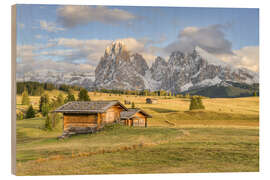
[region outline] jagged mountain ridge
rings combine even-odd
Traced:
[[[90,87],[94,86],[94,75],[93,73],[81,72],[71,72],[67,73],[61,72],[49,71],[45,70],[47,71],[35,72],[37,71],[25,73],[24,76],[19,78],[17,76],[17,81],[25,81],[42,82],[46,82],[56,84],[61,84],[76,85],[84,87]]]
[[[126,89],[137,90],[135,89],[165,90],[178,93],[198,88],[211,86],[221,84],[225,81],[229,81],[249,84],[258,83],[259,78],[257,73],[245,69],[235,68],[229,64],[219,60],[199,47],[197,47],[190,53],[185,53],[178,51],[172,52],[168,61],[167,61],[161,57],[157,57],[151,67],[149,68],[144,58],[139,53],[132,54],[126,50],[125,45],[121,42],[114,42],[112,45],[106,48],[104,55],[101,59],[100,62],[95,71],[95,85],[97,88],[118,89]]]
[[[144,77],[149,68],[144,58],[138,53],[132,54],[126,50],[126,48],[124,44],[120,42],[114,42],[111,46],[107,47],[104,54],[95,70],[95,86],[99,88],[114,89],[144,89],[146,88],[144,80]]]
[[[152,91],[159,90],[166,90],[175,93],[180,93],[217,85],[226,87],[226,81],[247,84],[259,83],[259,77],[257,73],[241,68],[236,68],[220,60],[198,47],[196,47],[191,53],[185,53],[178,51],[173,51],[167,61],[161,57],[157,57],[150,67],[148,65],[142,55],[136,52],[134,53],[128,51],[124,43],[120,41],[116,41],[106,48],[104,54],[96,68],[94,74],[90,72],[49,72],[51,71],[29,72],[22,77],[16,79],[19,81],[27,81],[50,82],[56,84],[66,84],[83,86],[89,89],[98,88],[139,90],[148,89]]]

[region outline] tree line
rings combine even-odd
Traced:
[[[45,91],[46,90],[50,91],[53,90],[61,90],[67,92],[70,90],[78,91],[82,89],[84,89],[83,88],[79,86],[62,84],[57,85],[52,83],[44,83],[28,81],[29,82],[17,82],[17,94],[21,94],[20,95],[27,90],[28,94],[31,96],[41,96]]]
[[[169,91],[161,90],[155,91],[151,91],[147,89],[143,90],[130,90],[114,89],[106,89],[102,88],[100,89],[96,89],[93,91],[97,92],[113,94],[117,94],[130,95],[147,96],[175,96],[178,95]]]
[[[58,114],[52,114],[50,113],[62,105],[71,101],[76,101],[75,94],[74,96],[74,91],[69,89],[66,97],[61,93],[60,92],[56,98],[50,98],[48,94],[47,93],[43,93],[40,97],[38,110],[34,110],[34,109],[30,101],[29,94],[27,90],[27,88],[25,88],[22,94],[22,102],[21,100],[22,105],[28,105],[28,107],[25,113],[21,112],[17,114],[17,118],[18,120],[32,118],[36,117],[36,114],[40,114],[41,116],[46,117],[45,124],[45,128],[49,130],[53,129],[56,125],[60,118]],[[78,101],[91,101],[91,100],[86,89],[81,88],[79,93],[78,96]]]

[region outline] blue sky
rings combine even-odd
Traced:
[[[74,70],[86,70],[90,68],[94,69],[103,53],[106,46],[113,40],[124,40],[131,51],[137,51],[142,54],[149,63],[153,62],[155,57],[160,55],[167,59],[171,51],[178,50],[186,51],[194,46],[199,46],[216,56],[221,60],[226,61],[240,67],[244,67],[258,72],[259,36],[259,9],[221,8],[196,8],[174,7],[142,7],[108,6],[104,7],[96,6],[69,6],[47,5],[17,5],[17,35],[18,55],[17,59],[19,71],[23,73],[43,68],[46,69],[59,70],[59,68],[54,68],[58,63],[71,69],[74,64]],[[50,66],[44,65],[49,62]],[[243,56],[248,55],[248,59]],[[64,67],[61,71],[65,71]]]

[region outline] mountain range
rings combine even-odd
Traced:
[[[192,52],[186,53],[178,51],[173,51],[167,61],[161,57],[157,57],[150,67],[148,65],[146,61],[140,53],[133,53],[128,51],[125,44],[120,41],[116,41],[106,48],[104,54],[101,58],[95,70],[95,74],[87,73],[56,73],[33,73],[25,74],[23,80],[45,82],[43,81],[59,84],[63,83],[83,86],[87,88],[123,89],[134,90],[139,90],[148,89],[152,91],[161,90],[165,90],[174,93],[186,93],[191,92],[204,95],[204,92],[212,92],[213,94],[206,93],[210,96],[216,97],[215,94],[219,94],[212,89],[219,89],[218,92],[222,94],[220,89],[224,90],[229,88],[234,87],[238,90],[248,86],[253,87],[252,84],[259,84],[259,77],[258,73],[242,68],[237,68],[218,59],[201,48],[197,46]],[[248,94],[255,90],[249,87],[249,92],[243,91],[244,94]],[[235,87],[235,84],[244,84],[240,87]],[[241,93],[235,93],[241,97]],[[206,88],[209,90],[205,91]],[[211,91],[209,89],[211,87]]]
[[[191,53],[185,53],[178,51],[172,52],[167,62],[163,57],[157,57],[151,67],[149,68],[144,57],[137,53],[133,54],[127,51],[125,45],[121,42],[114,42],[112,45],[106,48],[104,55],[101,59],[95,71],[95,86],[99,88],[114,89],[129,89],[133,90],[140,89],[148,89],[153,91],[158,90],[165,90],[174,93],[180,93],[211,86],[220,85],[225,87],[226,82],[234,82],[246,84],[253,84],[259,82],[259,77],[257,73],[243,68],[236,68],[218,59],[201,48],[197,46]]]

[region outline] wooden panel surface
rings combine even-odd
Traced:
[[[97,117],[96,113],[95,115],[73,115],[65,114],[64,117],[64,130],[65,130],[70,127],[90,127],[97,124]]]
[[[106,115],[104,117],[103,122],[106,123],[110,123],[120,120],[120,112],[124,111],[123,110],[123,108],[117,105],[115,106],[113,106],[106,111]]]

